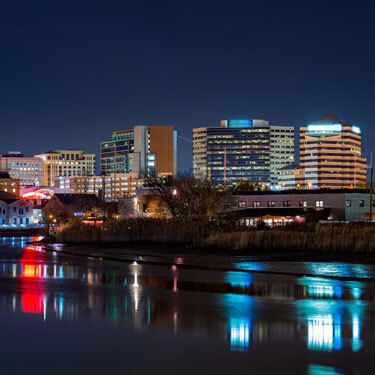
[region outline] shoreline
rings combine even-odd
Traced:
[[[126,242],[52,242],[42,240],[30,243],[34,245],[60,245],[68,247],[89,247],[96,250],[105,249],[118,249],[124,252],[120,255],[130,255],[132,251],[135,255],[142,251],[148,251],[150,255],[175,254],[181,253],[188,254],[207,255],[236,256],[241,257],[246,256],[254,258],[254,261],[273,261],[288,262],[292,261],[305,262],[320,262],[324,261],[331,262],[337,262],[369,264],[375,264],[375,253],[362,251],[319,251],[271,250],[266,249],[262,251],[256,250],[225,248],[214,246],[199,248],[178,243],[173,244],[172,243],[139,241]]]
[[[155,243],[153,249],[143,243],[135,245],[128,243],[126,248],[117,246],[120,244],[102,245],[98,245],[94,247],[89,244],[78,244],[78,250],[72,251],[73,246],[77,248],[77,244],[69,243],[63,243],[49,244],[38,242],[33,242],[34,245],[43,246],[46,252],[54,252],[67,255],[94,259],[101,261],[111,261],[131,264],[135,262],[138,264],[151,265],[163,267],[170,267],[178,269],[187,269],[226,272],[240,272],[256,274],[298,277],[310,277],[330,279],[344,281],[375,282],[375,277],[362,277],[331,275],[322,275],[304,272],[298,272],[263,270],[249,270],[231,266],[206,265],[190,263],[178,264],[170,259],[164,258],[163,261],[145,259],[142,257],[152,256],[156,257],[164,255],[193,255],[197,251],[193,249],[183,249],[183,252],[176,251],[176,248],[160,251],[160,244],[158,251],[155,251]],[[253,258],[248,261],[261,262],[337,262],[354,264],[375,265],[375,258],[369,259],[364,259],[362,255],[359,257],[352,254],[348,257],[342,257],[343,254],[316,253],[314,254],[300,254],[300,258],[296,257],[296,254],[287,254],[273,253],[269,254],[228,252],[219,251],[211,249],[210,253],[222,256],[239,257],[247,256]],[[105,250],[115,248],[122,251],[120,253],[106,253]],[[56,249],[55,245],[65,247],[62,249]]]

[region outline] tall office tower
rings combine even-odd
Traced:
[[[95,174],[95,154],[87,154],[80,150],[69,149],[67,150],[55,150],[46,152],[46,153],[35,155],[35,157],[43,160],[44,164],[44,186],[54,186],[56,178],[60,177],[81,176],[91,176]]]
[[[294,143],[294,127],[290,126],[278,126],[270,125],[270,160],[271,186],[275,188],[278,184],[278,178],[279,180],[278,172],[283,168],[294,163],[295,146]]]
[[[25,187],[28,186],[42,186],[44,182],[44,162],[40,158],[32,157],[25,157],[22,153],[18,152],[8,152],[7,154],[3,154],[0,158],[0,171],[3,171],[9,173],[10,177],[20,180],[20,185]]]
[[[268,121],[255,119],[244,119],[240,120],[221,120],[221,128],[209,127],[193,129],[193,174],[199,178],[208,178],[215,184],[232,184],[244,179],[262,183],[269,187],[273,179],[277,179],[275,171],[293,162],[294,158],[294,132],[292,127],[276,126],[270,126]]]
[[[224,120],[220,121],[221,127],[211,127],[197,128],[193,129],[193,172],[196,177],[210,179],[215,185],[236,183],[242,180],[248,180],[268,184],[270,183],[270,128],[268,122],[263,120]]]
[[[155,174],[172,175],[176,174],[177,162],[177,134],[173,126],[163,125],[137,125],[130,129],[112,132],[112,140],[101,142],[100,146],[101,152],[101,175],[108,175],[120,173],[135,173],[139,175],[151,175]]]
[[[328,113],[318,120],[305,127],[300,127],[300,164],[304,172],[307,188],[315,189],[320,188],[362,188],[366,186],[366,162],[361,153],[361,131],[359,127],[349,124],[332,113]]]

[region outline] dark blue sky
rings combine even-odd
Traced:
[[[190,138],[192,127],[215,125],[223,118],[265,118],[276,124],[303,125],[330,111],[360,126],[364,135],[365,155],[372,149],[375,138],[375,40],[374,3],[370,1],[268,1],[264,0],[224,1],[100,0],[51,1],[14,0],[0,2],[0,151],[17,150],[30,154],[54,148],[78,148],[98,152],[99,142],[110,137],[112,131],[143,123],[173,124],[182,136]],[[179,169],[188,169],[191,165],[191,143],[179,140]]]

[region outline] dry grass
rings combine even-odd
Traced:
[[[148,219],[132,219],[111,221],[104,223],[102,227],[92,227],[79,222],[72,222],[65,225],[57,234],[57,241],[62,242],[79,242],[83,243],[98,242],[105,243],[128,242],[143,242],[166,243],[184,244],[195,247],[202,246],[206,238],[212,233],[219,231],[221,228],[232,229],[231,225],[226,225],[214,223],[204,223],[159,219]]]
[[[350,224],[301,224],[263,230],[239,228],[229,223],[208,222],[208,223],[179,221],[173,220],[141,218],[118,221],[111,221],[104,223],[102,227],[91,227],[78,222],[67,223],[57,234],[57,241],[61,242],[102,243],[140,242],[182,244],[190,247],[201,248],[207,247],[229,250],[264,251],[284,251],[333,252],[337,251],[346,252],[370,252],[375,251],[375,225],[358,223]]]
[[[353,224],[337,224],[333,225],[327,224],[311,224],[309,225],[296,227],[296,226],[266,230],[238,231],[230,233],[216,233],[209,236],[205,242],[205,246],[225,249],[258,251],[298,251],[321,252],[337,251],[350,252],[370,252],[375,251],[375,225]]]

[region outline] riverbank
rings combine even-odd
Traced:
[[[273,228],[254,229],[238,227],[229,223],[220,224],[216,223],[203,224],[188,222],[177,222],[170,220],[135,219],[122,221],[109,222],[100,227],[89,226],[78,222],[67,224],[57,234],[56,241],[61,243],[118,245],[131,247],[144,245],[148,248],[155,248],[192,249],[192,251],[202,251],[206,253],[216,251],[237,254],[253,254],[257,253],[266,256],[270,254],[290,255],[307,254],[346,254],[375,254],[375,225],[368,223],[330,224],[299,224]]]
[[[28,237],[40,235],[43,231],[43,229],[39,228],[0,228],[0,237]]]

